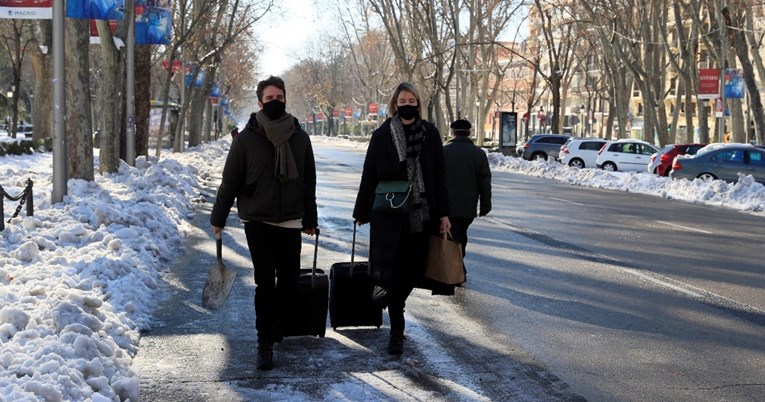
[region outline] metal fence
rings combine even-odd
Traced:
[[[0,188],[0,231],[4,230],[5,226],[4,209],[4,202],[6,198],[12,201],[20,201],[13,215],[8,221],[18,216],[25,203],[26,205],[26,216],[34,216],[33,199],[33,183],[31,179],[28,179],[24,190],[18,196],[13,196],[5,191],[1,185]]]

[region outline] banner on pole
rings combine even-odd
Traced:
[[[724,90],[725,98],[732,99],[743,99],[745,91],[745,84],[743,76],[743,70],[739,70],[731,68],[725,69],[725,85]]]
[[[0,18],[15,19],[52,19],[52,0],[0,0]]]
[[[124,18],[125,11],[124,6],[124,0],[66,0],[66,17],[70,18],[85,19],[110,20],[120,20]]]
[[[167,45],[171,44],[172,32],[172,12],[170,4],[170,0],[136,0],[135,5],[135,43],[138,45]]]
[[[719,95],[719,69],[699,69],[699,75],[698,98],[701,99],[716,99]]]

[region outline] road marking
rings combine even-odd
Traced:
[[[658,221],[658,220],[655,222],[659,223],[679,228],[691,231],[693,231],[706,234],[713,234],[712,232],[704,230],[694,228],[668,222],[664,221]]]
[[[585,206],[586,204],[575,202],[563,199],[552,197],[550,197],[550,199],[566,203],[568,203],[581,206]]]

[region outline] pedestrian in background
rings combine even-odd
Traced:
[[[360,224],[371,223],[369,260],[375,285],[375,300],[382,306],[387,306],[390,319],[390,337],[387,351],[391,354],[403,354],[405,322],[404,311],[406,300],[413,289],[424,277],[427,246],[430,235],[450,230],[449,215],[450,211],[444,171],[443,148],[440,134],[433,124],[421,119],[421,100],[417,89],[410,83],[405,82],[398,85],[391,98],[387,110],[391,116],[373,133],[368,146],[353,215],[354,219]],[[394,214],[372,210],[375,190],[380,181],[407,180],[412,184],[410,194],[413,204],[411,210],[405,214]]]
[[[253,264],[256,285],[255,304],[258,351],[257,369],[266,370],[273,368],[273,343],[281,340],[279,326],[286,307],[295,291],[300,269],[301,231],[313,236],[317,227],[316,172],[314,156],[309,136],[300,126],[298,120],[286,111],[286,89],[282,79],[273,76],[258,83],[256,94],[261,111],[252,114],[245,128],[233,140],[224,166],[222,180],[210,218],[215,233],[222,231],[235,199],[240,219],[244,222],[246,237]]]
[[[474,144],[470,137],[472,125],[469,121],[462,119],[453,122],[450,126],[453,138],[444,146],[444,155],[446,170],[446,178],[451,208],[450,221],[452,225],[451,233],[454,239],[462,244],[463,261],[468,241],[467,232],[475,217],[479,200],[478,216],[486,216],[491,210],[491,174],[486,153],[479,147]]]

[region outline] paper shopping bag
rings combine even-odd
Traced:
[[[463,263],[462,247],[460,243],[448,238],[446,232],[443,237],[431,236],[429,242],[425,277],[449,285],[456,285],[465,281],[465,273]]]

